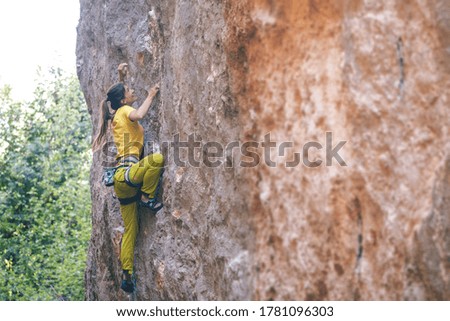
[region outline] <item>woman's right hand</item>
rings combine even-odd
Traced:
[[[128,64],[126,63],[121,63],[118,67],[119,77],[119,81],[123,81],[127,75],[128,73]]]
[[[153,86],[148,92],[148,96],[152,96],[152,97],[156,95],[158,92],[160,87],[158,83],[157,85]]]
[[[146,98],[142,104],[138,109],[131,111],[131,112],[128,117],[132,121],[138,121],[144,118],[148,111],[152,103],[155,96],[159,90],[159,84],[158,84],[149,89],[147,98]]]

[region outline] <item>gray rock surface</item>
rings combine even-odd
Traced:
[[[450,300],[449,264],[450,260],[450,147],[449,122],[450,10],[448,0],[382,2],[372,1],[269,1],[265,0],[223,1],[143,0],[130,2],[114,0],[103,2],[81,0],[81,15],[78,31],[77,56],[78,74],[94,125],[98,120],[98,106],[110,85],[117,81],[116,69],[119,63],[128,62],[132,78],[128,81],[142,99],[153,84],[160,83],[161,91],[149,114],[142,122],[146,132],[146,153],[161,149],[167,161],[163,189],[165,208],[155,216],[146,210],[139,212],[140,226],[135,256],[138,300],[242,300],[246,299],[327,300],[375,299],[396,300]],[[118,256],[123,229],[117,201],[111,188],[103,187],[100,181],[104,156],[95,152],[91,175],[93,233],[89,248],[86,276],[86,299],[91,300],[123,300],[128,298],[120,291],[120,266]],[[264,148],[249,149],[260,156],[260,165],[249,169],[237,165],[248,158],[236,151],[226,152],[221,166],[213,168],[204,165],[205,151],[197,148],[193,154],[200,166],[178,166],[171,143],[178,134],[183,139],[194,133],[202,143],[262,142],[268,132],[274,142],[293,142],[285,157],[271,155],[278,164],[274,169],[264,164]],[[294,159],[294,149],[303,159],[302,146],[309,141],[320,142],[325,148],[309,155],[309,161],[323,159],[322,165],[313,169],[302,164],[288,169],[283,163]],[[332,132],[333,147],[346,140],[340,154],[348,166],[341,166],[334,160],[331,166],[325,166],[326,132]]]

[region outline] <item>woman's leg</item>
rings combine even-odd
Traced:
[[[159,153],[155,153],[147,156],[140,161],[139,163],[132,165],[129,173],[129,177],[132,183],[138,184],[142,184],[141,191],[149,196],[149,198],[153,198],[157,187],[161,171],[163,166],[164,160],[163,155]]]
[[[122,265],[122,269],[128,271],[131,276],[133,272],[134,254],[135,242],[138,230],[137,207],[137,202],[132,203],[127,205],[120,205],[120,209],[124,223],[125,231],[122,238],[120,260]]]
[[[120,205],[120,210],[124,225],[125,230],[122,238],[120,258],[122,269],[128,271],[131,276],[133,272],[134,254],[135,242],[138,231],[137,206],[137,202],[134,202],[127,205]],[[116,172],[114,178],[115,182],[114,187],[115,193],[118,198],[126,199],[135,196],[139,189],[130,186],[125,183],[124,173],[126,169],[124,168],[119,168]]]

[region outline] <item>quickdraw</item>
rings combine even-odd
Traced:
[[[121,165],[114,167],[104,167],[103,170],[102,181],[105,186],[109,187],[114,185],[114,177],[115,173],[119,168],[128,166],[130,165],[126,165],[122,164]]]

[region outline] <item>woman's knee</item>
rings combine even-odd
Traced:
[[[146,156],[140,163],[141,166],[143,164],[147,169],[150,165],[150,167],[163,167],[164,159],[163,155],[159,153],[156,153]]]
[[[152,159],[154,163],[154,165],[158,167],[162,167],[164,163],[164,158],[162,154],[160,153],[154,153],[156,154],[152,154]]]

